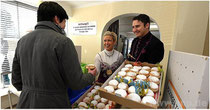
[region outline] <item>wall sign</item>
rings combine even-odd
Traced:
[[[84,22],[70,23],[70,34],[75,35],[96,35],[96,22],[94,21],[90,22]]]

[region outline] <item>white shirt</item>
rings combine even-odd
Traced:
[[[122,62],[123,64],[124,59],[122,54],[114,49],[111,51],[107,51],[106,49],[102,51],[96,55],[95,60],[95,65],[98,73],[99,73],[96,79],[97,79],[100,73],[101,69],[100,64],[101,62],[105,62],[110,65],[111,65],[115,62],[119,60],[120,65]]]

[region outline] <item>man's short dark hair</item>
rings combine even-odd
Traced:
[[[68,16],[66,12],[58,3],[54,2],[44,1],[46,2],[44,2],[40,4],[37,12],[37,17],[38,15],[37,19],[38,23],[40,21],[52,21],[53,23],[53,19],[56,15],[59,19],[61,23],[64,19],[68,19]]]
[[[134,17],[133,20],[133,21],[135,20],[142,21],[140,22],[144,23],[144,27],[148,22],[150,25],[150,19],[148,15],[144,14],[140,14],[140,15]]]

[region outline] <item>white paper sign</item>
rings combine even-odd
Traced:
[[[82,22],[74,23],[70,23],[70,34],[75,35],[96,35],[96,22],[94,21],[90,22]]]

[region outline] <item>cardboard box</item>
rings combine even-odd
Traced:
[[[96,85],[101,86],[101,83],[95,82],[94,85],[91,86],[79,99],[72,104],[72,108],[75,108],[75,105],[79,104],[82,100],[83,102],[83,100],[87,95],[90,91],[91,93],[92,88],[93,90]],[[114,108],[116,106],[111,106]],[[95,94],[98,94],[99,90],[98,92]]]
[[[99,90],[99,94],[100,96],[105,98],[109,100],[111,100],[119,104],[120,104],[125,107],[132,108],[139,108],[154,109],[152,108],[157,109],[159,105],[157,104],[158,105],[153,105],[148,103],[146,104],[140,103],[124,98],[120,96],[118,96],[114,93],[110,93],[105,90],[104,87],[108,85],[109,81],[113,79],[121,69],[122,68],[126,65],[124,64],[133,64],[136,65],[136,63],[134,64],[134,62],[126,61],[125,61],[106,81],[101,87]],[[158,92],[155,93],[154,97],[158,104],[160,102],[159,98],[161,94],[160,95],[161,91],[161,84],[162,80],[163,72],[161,74],[159,88]],[[162,69],[162,66],[160,65],[154,64],[144,63],[140,63],[142,64],[137,64],[137,65],[146,66],[155,67],[160,66]]]
[[[73,107],[77,104],[79,104],[79,102],[81,102],[87,95],[94,87],[96,85],[94,85],[90,87],[79,99],[72,104],[72,108],[75,108]]]

